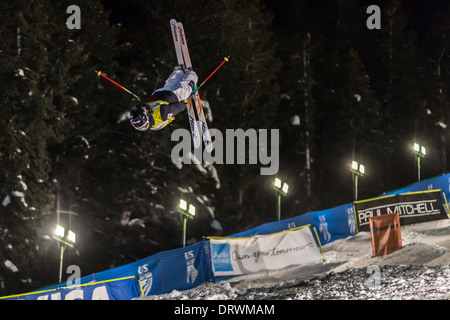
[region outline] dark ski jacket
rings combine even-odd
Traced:
[[[175,119],[175,115],[185,110],[187,105],[184,101],[180,102],[177,97],[173,92],[169,91],[156,91],[148,100],[148,104],[155,101],[159,100],[163,102],[152,112],[153,121],[151,121],[151,125],[150,130],[160,130],[166,126]]]

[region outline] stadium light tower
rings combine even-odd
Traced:
[[[274,189],[276,193],[277,197],[277,218],[279,222],[281,218],[281,195],[282,195],[286,196],[288,191],[289,187],[287,183],[282,183],[282,182],[279,178],[275,178],[274,185]]]
[[[421,169],[420,160],[426,156],[426,149],[425,147],[418,144],[419,143],[414,143],[413,149],[417,159],[418,171],[418,181],[422,180],[421,179]]]
[[[183,224],[183,228],[182,243],[184,248],[186,245],[186,235],[187,221],[188,219],[192,219],[194,218],[196,213],[196,209],[194,205],[190,204],[188,206],[188,204],[185,200],[181,199],[180,200],[178,211],[182,220]]]
[[[69,230],[65,232],[66,231],[64,227],[58,224],[59,225],[56,225],[55,233],[53,237],[58,243],[58,245],[60,249],[60,262],[59,279],[59,283],[63,282],[62,281],[63,256],[66,248],[67,247],[73,248],[76,241],[76,235],[73,231]]]
[[[363,164],[359,164],[359,163],[353,160],[351,166],[351,170],[354,183],[354,201],[357,201],[358,197],[358,177],[362,177],[365,173],[365,168]]]

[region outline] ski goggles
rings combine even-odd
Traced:
[[[133,121],[131,122],[135,129],[141,131],[146,131],[149,127],[149,122],[147,119],[142,125],[139,123],[133,122]]]

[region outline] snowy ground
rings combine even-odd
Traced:
[[[245,300],[271,299],[294,300],[317,299],[356,299],[360,300],[377,299],[450,299],[450,220],[440,220],[431,222],[402,227],[403,249],[383,257],[372,257],[370,232],[362,232],[346,239],[335,241],[324,246],[326,262],[304,266],[293,266],[275,271],[255,273],[230,279],[224,282],[216,283],[210,288],[200,287],[183,292],[175,291],[168,294],[138,298],[145,300]]]

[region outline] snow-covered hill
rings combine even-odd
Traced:
[[[276,271],[261,272],[233,278],[223,282],[182,292],[174,291],[168,294],[138,298],[151,300],[168,299],[182,300],[187,299],[231,299],[235,300],[274,299],[417,299],[450,299],[450,220],[439,220],[430,222],[402,227],[403,249],[383,257],[372,257],[371,238],[369,232],[363,232],[345,239],[335,241],[324,246],[326,262],[302,266],[293,266]]]

